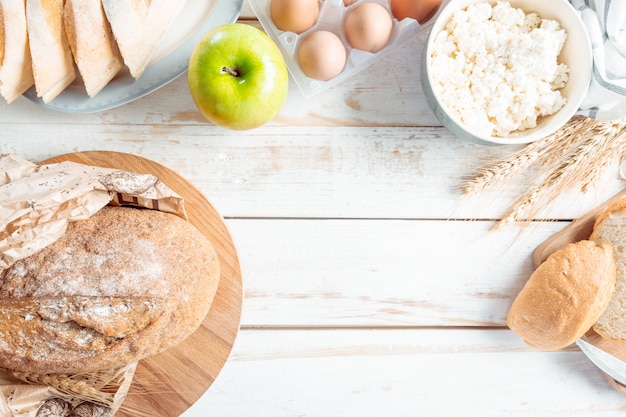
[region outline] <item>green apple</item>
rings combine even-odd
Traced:
[[[238,130],[250,129],[263,125],[275,116],[283,106],[287,94],[289,81],[287,67],[280,50],[271,38],[262,31],[249,25],[238,23],[229,23],[218,26],[207,33],[196,46],[190,58],[188,72],[188,82],[191,95],[200,112],[211,122],[222,127]]]

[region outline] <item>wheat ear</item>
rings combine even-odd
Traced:
[[[615,146],[615,142],[622,137],[619,130],[623,126],[608,126],[598,121],[593,129],[587,131],[583,142],[570,154],[563,158],[561,162],[539,184],[520,196],[502,218],[499,224],[531,220],[536,214],[540,207],[544,207],[554,201],[562,191],[578,182],[583,182],[583,189],[591,184],[601,170],[609,163],[607,158],[603,164],[598,163],[604,158],[614,157],[616,155],[611,151]]]
[[[29,384],[42,385],[48,386],[53,388],[64,394],[78,398],[85,401],[100,403],[109,407],[113,406],[114,401],[113,394],[104,391],[95,387],[93,383],[86,379],[78,378],[74,375],[64,374],[39,374],[15,371],[13,370],[4,370],[18,379]]]
[[[580,179],[581,183],[580,190],[585,193],[594,185],[606,167],[611,166],[613,162],[622,160],[626,154],[626,121],[612,123],[608,122],[603,123],[598,127],[597,134],[606,136],[609,142],[605,150],[598,156],[594,162],[586,165],[587,169],[582,173]]]
[[[464,184],[461,189],[462,194],[476,194],[492,185],[505,181],[511,178],[515,175],[523,171],[538,161],[543,164],[546,159],[548,162],[551,155],[562,154],[575,143],[570,139],[575,133],[593,124],[593,120],[582,116],[576,116],[571,119],[560,129],[554,133],[540,140],[533,142],[516,152],[504,158],[489,163],[479,168],[478,173]]]
[[[575,116],[561,129],[554,136],[555,141],[552,144],[541,156],[537,163],[544,167],[552,167],[558,164],[579,146],[582,145],[598,126],[598,121],[594,119],[582,116]]]

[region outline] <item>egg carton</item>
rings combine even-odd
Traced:
[[[270,0],[249,0],[251,6],[266,33],[270,36],[280,49],[290,73],[305,98],[311,97],[332,87],[361,71],[381,57],[393,50],[407,41],[413,36],[429,27],[431,22],[434,21],[434,16],[422,25],[414,19],[406,18],[399,21],[392,16],[389,0],[357,0],[348,6],[344,6],[344,0],[320,0],[320,9],[317,21],[310,29],[298,34],[278,29],[271,19],[269,9]],[[341,73],[327,81],[313,79],[304,74],[299,65],[297,56],[299,47],[303,39],[309,34],[318,30],[325,30],[333,33],[338,36],[346,49],[346,63]],[[390,39],[384,47],[375,53],[361,50],[351,47],[346,38],[343,27],[345,18],[351,9],[365,2],[378,3],[386,9],[392,17],[393,24]]]

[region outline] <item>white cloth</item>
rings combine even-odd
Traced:
[[[589,33],[593,54],[593,67],[592,78],[587,95],[580,107],[578,114],[601,120],[618,120],[626,118],[626,0],[570,0],[571,4],[577,9]]]

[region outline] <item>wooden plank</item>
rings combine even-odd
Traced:
[[[528,189],[540,175],[534,169],[510,182],[472,198],[462,197],[458,192],[465,179],[487,160],[506,155],[511,149],[482,147],[462,141],[441,128],[296,127],[288,129],[267,127],[248,133],[226,131],[199,126],[83,125],[67,125],[60,122],[46,125],[30,124],[8,124],[3,134],[5,142],[1,152],[13,153],[32,160],[41,160],[61,153],[99,149],[137,154],[162,164],[181,174],[207,195],[225,217],[367,218],[448,219],[498,219],[516,197]],[[614,171],[607,171],[609,177],[590,193],[567,192],[541,215],[554,219],[572,219],[584,213],[622,189],[623,185]]]
[[[220,415],[272,417],[384,416],[389,415],[396,417],[473,415],[480,416],[616,416],[623,412],[625,397],[611,388],[596,368],[576,349],[547,353],[530,350],[521,343],[518,337],[506,330],[478,330],[456,329],[354,330],[244,330],[240,332],[232,357],[211,389],[182,417],[200,417],[219,409]]]
[[[503,326],[509,306],[534,269],[532,262],[532,253],[536,246],[567,224],[563,223],[542,223],[525,234],[515,230],[492,232],[490,222],[333,220],[248,220],[228,219],[227,224],[237,246],[244,278],[245,297],[242,321],[242,326],[311,327],[359,326]]]

